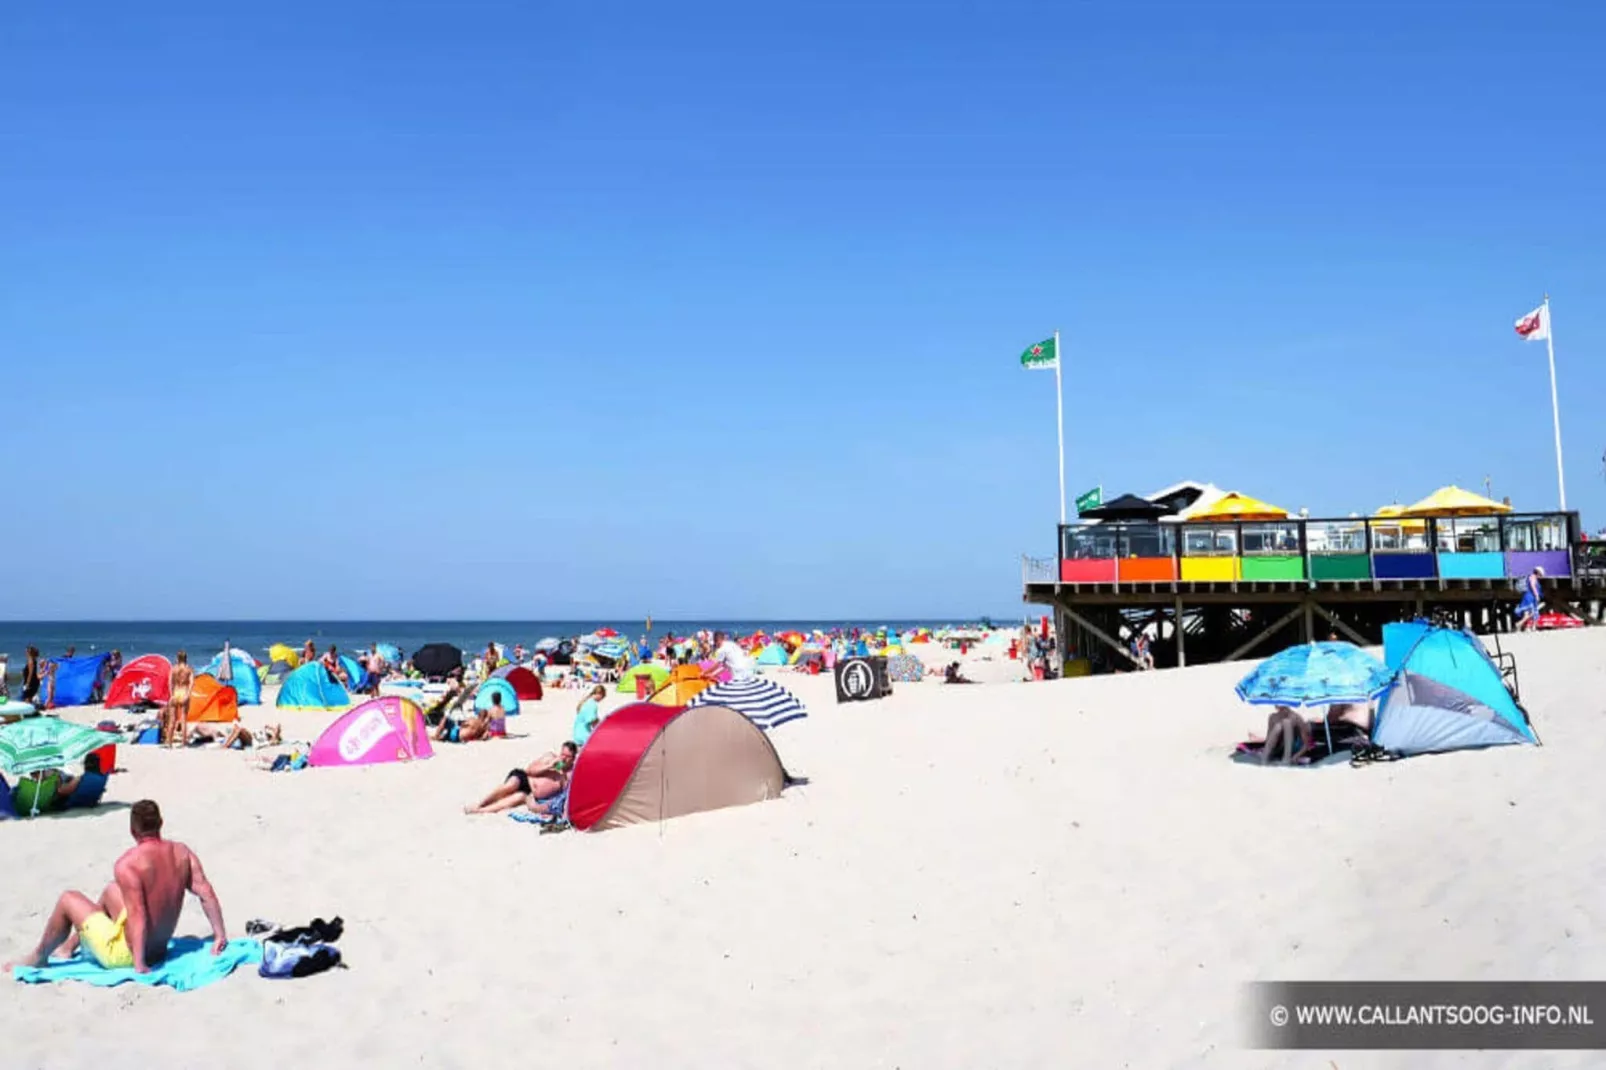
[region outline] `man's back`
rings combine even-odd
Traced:
[[[157,839],[140,841],[120,857],[115,868],[117,882],[132,910],[136,909],[131,902],[136,895],[145,905],[145,948],[149,961],[159,960],[175,930],[182,910],[185,894],[191,888],[193,855],[184,844]]]

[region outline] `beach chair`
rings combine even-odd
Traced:
[[[14,811],[18,816],[32,817],[50,810],[54,804],[59,786],[59,773],[53,772],[29,775],[20,780],[12,794],[12,803]]]

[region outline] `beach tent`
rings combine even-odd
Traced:
[[[88,703],[108,655],[96,654],[71,658],[59,657],[48,659],[55,666],[54,683],[49,693],[50,700],[56,707],[82,705]],[[162,683],[165,689],[166,683],[165,677]]]
[[[309,759],[311,766],[349,766],[407,761],[432,757],[433,753],[422,709],[410,700],[395,695],[386,695],[363,703],[336,720],[313,745]]]
[[[670,672],[660,666],[650,663],[645,663],[626,670],[621,676],[616,689],[620,693],[635,694],[637,689],[636,679],[643,677],[649,681],[648,691],[649,694],[657,691],[670,681]]]
[[[212,675],[204,673],[194,678],[186,720],[190,723],[227,723],[239,721],[237,687],[223,685]],[[249,679],[255,680],[254,673],[249,675]]]
[[[261,683],[253,659],[246,652],[232,648],[229,655],[234,676],[230,682],[236,693],[240,705],[253,705],[260,704]],[[201,671],[221,681],[222,653],[220,651]]]
[[[887,675],[889,680],[896,682],[917,682],[923,679],[926,673],[926,669],[923,662],[917,657],[909,655],[895,655],[888,658],[887,665]]]
[[[507,665],[493,673],[493,678],[505,680],[511,685],[517,697],[521,700],[539,701],[543,698],[544,690],[539,676],[530,668],[520,665]]]
[[[1371,737],[1378,747],[1396,754],[1419,754],[1507,744],[1539,743],[1527,716],[1505,686],[1500,670],[1476,637],[1462,631],[1415,622],[1384,625],[1384,660],[1397,672],[1393,682],[1381,698]]]
[[[136,658],[126,664],[107,689],[104,705],[109,708],[125,708],[166,705],[170,698],[170,680],[172,665],[166,657],[158,654],[147,654]]]
[[[778,798],[788,779],[770,739],[748,719],[732,709],[712,704],[693,708],[670,708],[640,702],[623,708],[604,718],[580,752],[570,783],[566,816],[572,828],[583,831],[597,831]]]
[[[271,671],[283,673],[299,667],[300,663],[300,654],[299,649],[281,643],[272,645],[269,649],[268,653]]]
[[[703,678],[703,670],[699,665],[675,666],[670,675],[670,682],[655,693],[651,700],[653,704],[668,707],[677,707],[684,706],[699,693],[711,686],[710,682]]]
[[[771,643],[760,651],[755,659],[758,666],[785,666],[788,662],[788,654],[786,648],[779,643]]]
[[[357,660],[349,655],[341,654],[337,659],[347,675],[347,686],[353,693],[359,693],[367,690],[367,683],[368,673]]]
[[[480,684],[475,693],[473,706],[476,712],[482,712],[492,707],[492,694],[500,694],[505,716],[517,716],[520,712],[519,697],[513,686],[507,680],[493,677]]]
[[[376,643],[374,649],[385,661],[388,665],[399,668],[403,660],[400,648],[394,644],[386,643]]]
[[[334,681],[319,662],[312,662],[297,669],[285,678],[276,701],[276,706],[283,709],[321,711],[342,709],[350,704],[350,697],[344,688]]]

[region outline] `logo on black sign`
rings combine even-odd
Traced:
[[[839,686],[844,695],[855,700],[871,698],[874,692],[875,676],[873,669],[868,662],[856,659],[845,662],[841,669]]]

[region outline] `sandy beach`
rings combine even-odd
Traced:
[[[347,970],[298,981],[268,982],[244,971],[201,991],[8,985],[0,1009],[5,1067],[403,1065],[926,1067],[1033,1066],[1586,1067],[1600,1064],[1595,1053],[1287,1053],[1246,1051],[1241,984],[1256,979],[1597,979],[1606,975],[1600,888],[1606,872],[1596,835],[1606,637],[1588,630],[1507,638],[1519,660],[1524,699],[1546,746],[1459,753],[1360,768],[1258,769],[1229,762],[1230,746],[1264,721],[1231,694],[1247,663],[1036,684],[1017,683],[1018,663],[969,659],[966,670],[987,686],[904,685],[880,703],[836,706],[829,677],[775,674],[807,703],[812,716],[773,733],[787,767],[811,780],[778,801],[604,833],[549,836],[502,817],[465,818],[459,809],[508,770],[565,739],[578,694],[556,690],[526,708],[508,741],[445,747],[427,763],[272,774],[252,770],[238,753],[123,747],[109,800],[158,799],[170,834],[201,854],[235,935],[257,916],[289,924],[342,915]],[[0,953],[24,953],[62,888],[100,889],[128,838],[126,809],[1,825],[8,875],[0,913]],[[247,725],[283,719],[290,737],[312,739],[327,719],[246,708]],[[179,932],[205,934],[205,922],[192,900]]]

